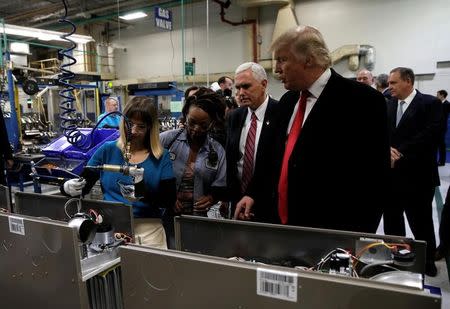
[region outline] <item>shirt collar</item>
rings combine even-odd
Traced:
[[[312,96],[317,99],[321,94],[329,80],[331,76],[331,72],[330,68],[327,68],[315,82],[308,89]]]
[[[414,90],[409,94],[409,96],[403,100],[399,100],[399,101],[403,101],[408,105],[410,104],[416,95],[417,93],[416,89],[412,89]]]
[[[254,111],[256,116],[258,120],[263,121],[265,113],[267,108],[269,97],[266,93],[266,97],[263,103]],[[248,106],[248,113],[251,117],[251,113],[253,112]]]

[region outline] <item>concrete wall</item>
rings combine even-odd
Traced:
[[[374,46],[377,55],[373,74],[386,73],[395,66],[409,66],[418,74],[432,74],[424,77],[418,76],[417,86],[419,90],[433,94],[440,88],[450,90],[450,69],[437,69],[437,61],[450,61],[450,42],[448,35],[450,28],[450,1],[446,0],[311,0],[309,1],[295,1],[295,12],[299,23],[316,26],[322,32],[331,51],[345,44],[366,44]],[[196,58],[196,73],[200,74],[228,72],[233,71],[240,63],[251,60],[249,26],[231,26],[220,21],[219,6],[209,0],[210,27],[209,36],[209,48],[207,48],[206,21],[206,0],[198,3],[185,5],[185,29],[184,60],[190,62],[192,57]],[[114,44],[125,48],[115,50],[116,68],[119,79],[141,78],[182,74],[182,39],[180,7],[173,9],[174,31],[168,32],[156,29],[153,25],[153,15],[145,21],[134,22],[133,29],[121,29],[120,41],[116,32]],[[261,7],[258,12],[260,41],[259,50],[261,59],[268,59],[272,56],[268,51],[270,44],[278,6]],[[248,15],[246,10],[233,4],[226,12],[228,20],[239,21]],[[334,66],[338,72],[348,77],[354,77],[355,73],[348,69],[346,61],[342,61]],[[276,99],[285,91],[280,83],[271,79],[270,91]]]

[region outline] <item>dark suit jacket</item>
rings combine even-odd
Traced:
[[[398,102],[395,98],[387,103],[387,107],[389,123],[390,144],[404,155],[396,164],[393,172],[400,175],[411,185],[416,185],[425,189],[429,189],[440,184],[436,156],[438,143],[441,136],[442,128],[442,103],[436,98],[432,96],[423,94],[418,91],[416,95],[404,113],[398,127],[395,127]]]
[[[227,166],[227,181],[230,197],[231,200],[236,202],[242,197],[241,190],[241,184],[238,173],[237,164],[241,156],[239,150],[240,138],[243,126],[248,113],[248,107],[240,107],[232,112],[228,117],[227,126],[227,142],[226,146]],[[266,170],[270,165],[268,161],[273,155],[274,150],[273,143],[275,132],[275,126],[276,122],[278,101],[271,98],[269,98],[257,149],[256,150],[255,173],[257,169]]]
[[[385,89],[382,94],[383,94],[383,95],[387,101],[392,99],[392,97],[390,89],[388,88],[389,89]]]
[[[387,181],[390,159],[387,129],[386,105],[383,95],[371,87],[345,78],[332,70],[331,77],[306,120],[290,158],[288,175],[288,224],[321,228],[375,232],[378,221],[387,192]],[[277,187],[286,138],[287,127],[295,105],[301,93],[295,91],[289,91],[280,99],[279,106],[280,110],[279,123],[280,133],[276,149],[278,155],[275,161],[274,181],[271,192],[274,202],[274,208],[277,209]],[[255,175],[256,180],[262,178]]]
[[[448,119],[450,112],[450,102],[447,100],[446,100],[442,103],[443,111],[443,131],[444,137],[448,127]]]

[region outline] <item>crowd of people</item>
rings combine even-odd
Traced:
[[[426,274],[434,277],[437,271],[434,262],[436,247],[432,216],[432,203],[435,187],[439,185],[438,164],[445,163],[445,134],[448,111],[445,90],[438,92],[439,98],[421,93],[414,88],[415,74],[410,68],[398,67],[374,78],[369,70],[358,71],[356,81],[345,78],[333,70],[329,51],[320,32],[311,26],[300,26],[283,33],[271,46],[276,62],[275,70],[287,91],[278,102],[268,95],[268,79],[264,67],[251,61],[237,67],[234,78],[225,76],[218,80],[218,90],[194,86],[186,90],[181,128],[160,133],[155,107],[150,98],[134,97],[125,105],[124,114],[130,121],[120,121],[121,136],[117,142],[110,142],[100,147],[87,165],[116,164],[131,164],[146,169],[142,178],[84,169],[81,180],[67,180],[62,189],[65,194],[76,196],[88,192],[96,180],[100,179],[105,199],[133,205],[136,237],[142,244],[163,247],[173,247],[173,216],[177,214],[192,214],[204,216],[211,207],[220,201],[229,204],[234,219],[330,229],[375,233],[383,214],[385,234],[405,236],[404,212],[415,238],[427,242]],[[442,244],[440,252],[446,252],[450,246]],[[438,161],[438,148],[443,150]],[[235,95],[230,95],[234,83]]]

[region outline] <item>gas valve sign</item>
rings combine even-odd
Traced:
[[[155,7],[154,14],[155,12],[155,26],[166,30],[172,30],[172,13],[170,10],[159,7]]]

